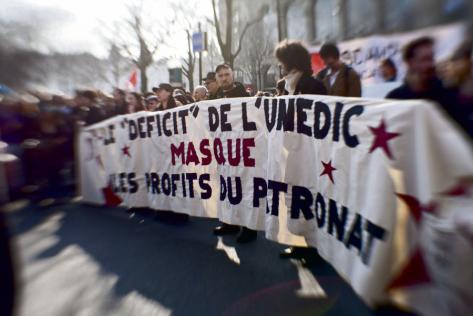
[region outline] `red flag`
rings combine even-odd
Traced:
[[[319,54],[320,53],[312,53],[311,56],[311,61],[313,73],[316,74],[322,70],[323,68],[324,70],[325,65],[322,59]]]
[[[137,69],[133,70],[128,80],[128,88],[131,90],[136,91],[137,85],[138,84]]]

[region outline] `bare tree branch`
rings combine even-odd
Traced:
[[[216,9],[216,5],[215,0],[212,0],[212,4],[214,20],[214,24],[216,31],[217,38],[219,45],[221,48],[225,47],[225,44],[222,39],[221,29],[218,20]],[[223,55],[223,50],[222,53]]]

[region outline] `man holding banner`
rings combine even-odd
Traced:
[[[215,73],[216,75],[216,80],[219,87],[216,94],[216,98],[236,98],[249,96],[241,83],[234,81],[233,71],[228,64],[221,64],[216,67]],[[242,227],[236,225],[232,225],[222,222],[222,224],[214,229],[214,234],[218,236],[233,234],[238,233],[237,240],[238,243],[247,243],[256,240],[257,236],[257,232],[244,226]]]

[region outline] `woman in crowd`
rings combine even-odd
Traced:
[[[283,77],[283,81],[278,81],[278,86],[282,91],[283,95],[313,94],[326,95],[327,91],[323,83],[312,76],[311,58],[309,53],[305,47],[299,42],[286,40],[282,42],[276,47],[275,54],[279,64]],[[314,248],[298,247],[289,247],[279,254],[281,258],[295,258],[307,260],[311,260],[317,256],[317,252]]]
[[[295,41],[287,41],[287,40],[280,43],[275,50],[275,54],[280,66],[282,75],[284,76],[284,95],[313,94],[326,95],[327,91],[322,82],[319,80],[312,77],[312,73],[311,58],[309,53],[302,43]]]
[[[128,92],[127,95],[126,99],[127,103],[127,114],[138,112],[144,110],[143,101],[142,95],[136,92]]]

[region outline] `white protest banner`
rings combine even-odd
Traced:
[[[226,222],[264,231],[266,237],[284,243],[294,243],[294,236],[303,237],[308,244],[317,248],[320,253],[371,307],[391,301],[427,315],[465,315],[473,298],[473,241],[470,224],[473,212],[471,178],[473,174],[473,154],[471,145],[435,105],[425,101],[374,100],[307,95],[273,98],[246,98],[205,101],[162,112],[142,112],[114,118],[86,128],[79,134],[80,183],[83,200],[87,202],[142,207],[186,213],[194,216],[217,217]]]
[[[402,83],[405,73],[405,65],[402,60],[402,48],[409,42],[421,36],[429,36],[435,39],[435,57],[438,62],[447,59],[454,51],[462,41],[466,40],[465,33],[466,35],[464,22],[426,28],[409,32],[380,35],[374,35],[362,38],[359,38],[337,43],[340,53],[341,60],[352,67],[361,77],[363,88],[363,97],[385,97],[386,94],[374,94],[378,91],[385,92],[385,90],[379,89],[370,89],[370,85],[376,84],[380,85],[383,81],[379,71],[380,62],[386,58],[390,58],[396,65],[398,72],[396,80],[399,82],[398,86]],[[313,46],[308,48],[312,56],[312,61],[315,74],[324,67],[323,62],[318,55],[320,46]]]

